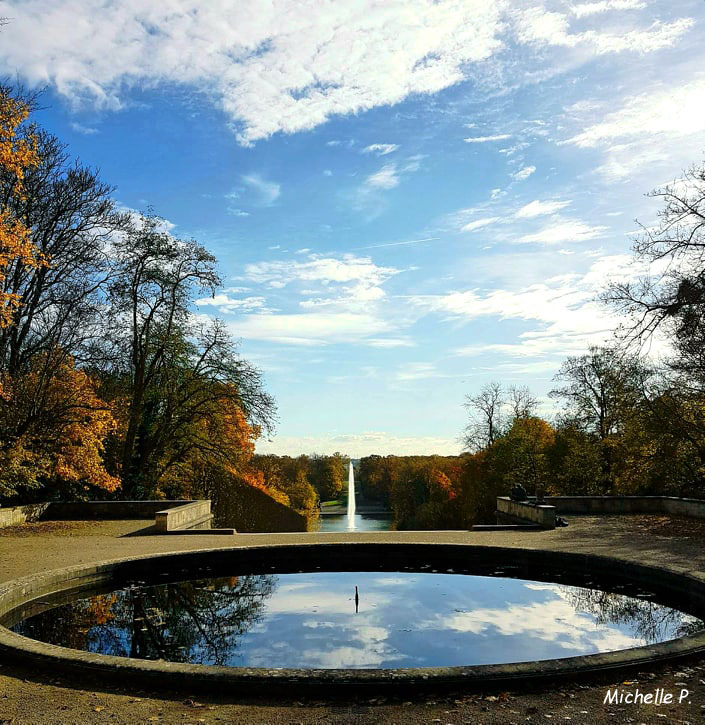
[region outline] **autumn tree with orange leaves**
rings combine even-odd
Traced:
[[[106,473],[101,456],[105,437],[114,429],[115,421],[107,406],[96,394],[96,381],[82,371],[75,369],[72,355],[54,345],[45,349],[36,349],[26,357],[23,367],[12,370],[3,363],[0,372],[0,497],[9,498],[55,481],[87,487],[92,486],[111,491],[119,485],[118,479]],[[17,289],[17,280],[23,277],[22,272],[50,268],[52,262],[33,242],[31,227],[18,212],[28,201],[27,179],[42,162],[34,132],[23,133],[23,126],[31,111],[31,102],[14,96],[7,87],[0,87],[0,175],[2,179],[2,194],[0,206],[0,330],[4,339],[14,337],[28,297]]]
[[[4,174],[10,175],[13,181],[10,191],[18,200],[24,197],[24,180],[27,170],[38,165],[39,161],[35,141],[32,136],[21,138],[18,131],[30,114],[30,104],[11,95],[8,89],[0,87],[0,168]],[[36,248],[32,243],[28,227],[15,214],[8,203],[0,205],[0,328],[6,328],[11,324],[13,316],[21,301],[18,295],[7,290],[7,270],[13,261],[20,260],[23,264],[36,267],[43,263]]]
[[[77,484],[79,495],[82,488],[93,487],[113,492],[119,485],[119,480],[106,472],[102,461],[103,441],[115,428],[115,420],[110,409],[96,394],[96,382],[83,371],[75,369],[72,359],[61,356],[63,361],[58,368],[45,354],[34,357],[32,368],[23,375],[6,380],[5,396],[0,403],[0,496],[6,497],[45,485]],[[47,368],[54,370],[49,382],[44,382],[43,377]],[[43,414],[33,416],[27,413],[32,410],[40,410]]]

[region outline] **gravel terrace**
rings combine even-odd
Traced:
[[[0,660],[0,723],[330,723],[556,723],[705,723],[705,658],[638,674],[625,682],[601,681],[529,691],[445,694],[441,697],[421,695],[411,700],[376,699],[353,702],[337,701],[247,701],[222,695],[195,695],[188,692],[156,693],[102,686],[99,681],[73,681],[58,674],[35,673]],[[43,522],[0,529],[0,582],[31,573],[68,565],[157,553],[229,546],[346,541],[381,541],[457,543],[587,552],[655,565],[675,565],[705,572],[705,522],[661,516],[636,515],[605,517],[570,517],[570,527],[552,531],[471,533],[459,531],[280,534],[241,534],[233,536],[150,536],[145,521]],[[653,692],[658,686],[677,696],[682,687],[691,690],[689,700],[680,705],[603,705],[606,689],[618,685],[626,691],[638,687],[643,692]]]

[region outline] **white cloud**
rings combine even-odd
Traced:
[[[94,135],[99,133],[98,129],[91,127],[86,126],[82,124],[75,122],[71,122],[71,128],[75,131],[83,135]]]
[[[389,347],[406,345],[405,341],[394,338],[387,339],[387,333],[400,330],[379,314],[379,305],[385,297],[383,284],[401,270],[375,265],[370,258],[346,254],[339,258],[310,255],[307,261],[269,261],[246,265],[244,277],[248,282],[265,286],[271,290],[282,290],[291,285],[306,298],[297,303],[299,312],[273,313],[263,309],[265,314],[239,318],[232,328],[238,336],[295,345],[320,345],[330,343],[364,343],[374,347]]]
[[[476,230],[494,223],[500,221],[501,217],[488,217],[479,219],[468,223],[461,227],[460,232],[468,232]]]
[[[598,171],[608,178],[622,179],[642,168],[655,168],[660,164],[672,167],[674,161],[686,163],[682,149],[689,144],[691,138],[696,145],[705,130],[705,115],[702,111],[705,94],[705,77],[701,77],[679,86],[656,87],[642,94],[627,98],[619,109],[608,114],[602,120],[560,143],[573,144],[582,148],[601,148],[606,156]]]
[[[519,142],[507,147],[499,149],[498,153],[505,155],[508,157],[514,156],[530,146],[529,142]]]
[[[596,54],[617,53],[625,51],[644,53],[652,52],[672,45],[693,26],[694,22],[691,18],[681,18],[671,23],[654,22],[650,27],[644,30],[633,30],[617,33],[590,30],[578,33],[571,33],[569,17],[563,13],[548,11],[543,6],[539,6],[519,11],[515,18],[517,37],[523,43],[538,45],[559,46],[570,48],[586,46],[592,49]]]
[[[234,216],[242,217],[246,217],[250,216],[250,213],[238,208],[228,208],[228,213]]]
[[[671,136],[682,136],[705,131],[705,116],[702,112],[705,93],[705,78],[680,86],[656,89],[650,92],[628,98],[619,110],[607,115],[604,120],[588,128],[564,142],[582,147],[593,147],[619,139],[665,134]]]
[[[601,0],[597,2],[582,3],[572,6],[571,11],[579,18],[612,10],[621,10],[640,9],[645,7],[645,3],[641,0]]]
[[[390,189],[396,187],[400,182],[396,164],[386,164],[378,171],[368,176],[365,182],[365,186],[378,189]]]
[[[572,201],[545,201],[535,200],[520,208],[514,215],[517,218],[532,218],[543,215],[553,214],[570,205]]]
[[[474,137],[470,137],[464,138],[464,142],[473,144],[476,143],[483,143],[504,140],[511,138],[511,134],[499,134],[495,135],[491,135]]]
[[[605,341],[618,324],[619,318],[603,305],[596,301],[597,294],[605,288],[609,281],[624,281],[635,278],[644,273],[644,268],[636,266],[629,255],[610,255],[596,260],[584,274],[562,274],[543,282],[516,289],[497,289],[485,292],[475,289],[439,295],[416,296],[411,298],[411,303],[430,313],[467,321],[488,318],[508,320],[536,321],[539,326],[519,334],[515,341],[496,343],[477,343],[456,349],[456,355],[475,356],[491,353],[520,358],[542,358],[548,355],[554,357],[552,366],[540,361],[544,369],[556,368],[566,355],[582,354],[590,343],[599,344]]]
[[[259,174],[250,174],[241,176],[242,181],[256,194],[259,203],[264,206],[268,206],[274,203],[279,197],[281,193],[281,187],[278,183],[265,179]]]
[[[295,281],[319,281],[326,285],[333,283],[363,282],[370,285],[378,285],[400,271],[392,267],[375,266],[370,257],[360,257],[350,254],[345,254],[341,258],[331,257],[314,257],[304,262],[278,261],[262,262],[245,265],[245,278],[250,281],[262,284],[270,284],[275,281],[285,284]]]
[[[627,51],[642,53],[652,52],[665,47],[673,46],[693,25],[694,21],[689,18],[683,18],[669,24],[663,24],[657,21],[648,30],[642,31],[635,30],[620,34],[613,35],[594,31],[587,31],[581,35],[581,39],[593,44],[597,54],[603,54]]]
[[[385,208],[386,202],[382,193],[397,187],[400,183],[404,175],[416,172],[420,167],[420,163],[424,155],[409,156],[403,163],[386,163],[376,172],[368,176],[360,186],[354,192],[351,199],[353,207],[366,212],[369,219],[374,218]]]
[[[526,179],[533,174],[536,170],[536,166],[526,166],[521,169],[515,173],[511,174],[512,178],[517,181],[522,181]]]
[[[365,340],[364,344],[371,347],[386,349],[388,348],[409,347],[414,347],[415,343],[409,339],[401,338],[374,338]]]
[[[369,145],[362,150],[363,153],[373,153],[379,156],[383,156],[392,153],[398,149],[400,145],[394,144],[386,144],[377,143]]]
[[[127,0],[107,6],[97,0],[87,0],[78,11],[73,0],[8,0],[3,3],[3,14],[13,19],[12,33],[4,33],[0,61],[5,69],[18,69],[31,85],[50,84],[74,102],[88,102],[107,108],[120,108],[127,86],[160,83],[190,84],[217,95],[224,110],[236,121],[240,140],[246,144],[278,132],[290,133],[315,127],[334,115],[351,113],[401,101],[411,93],[435,93],[463,79],[465,65],[486,60],[503,44],[499,38],[501,7],[478,0],[455,4],[419,3],[412,13],[406,5],[314,4],[306,13],[296,0],[286,0],[264,8],[258,0],[240,2],[180,0],[164,5]]]
[[[580,221],[568,220],[570,221],[558,221],[550,225],[543,228],[536,232],[523,235],[514,241],[521,243],[557,244],[565,242],[580,242],[590,240],[604,235],[608,228],[603,226],[590,226]]]
[[[251,340],[261,340],[291,345],[315,346],[336,343],[348,344],[361,342],[368,338],[375,338],[395,330],[390,323],[374,315],[360,312],[345,312],[329,311],[313,312],[309,311],[301,314],[275,314],[247,315],[229,323],[232,331],[236,336]]]
[[[432,378],[437,376],[437,370],[434,364],[423,362],[411,362],[403,365],[396,375],[397,380],[404,381]]]
[[[221,293],[210,297],[202,298],[195,300],[195,304],[200,307],[217,307],[220,312],[226,313],[230,313],[238,311],[251,311],[255,310],[259,311],[266,308],[266,302],[264,297],[231,298],[227,294]]]
[[[99,0],[4,0],[0,9],[12,21],[11,30],[3,33],[0,62],[5,74],[18,74],[31,87],[50,85],[73,104],[115,109],[123,107],[131,89],[173,84],[188,85],[215,99],[231,120],[241,143],[248,144],[280,132],[289,133],[315,128],[333,116],[357,113],[379,106],[396,104],[413,94],[434,94],[468,78],[496,73],[496,65],[507,61],[501,54],[511,41],[526,45],[582,46],[600,54],[629,50],[643,53],[674,44],[693,24],[688,18],[612,34],[592,31],[571,34],[568,15],[546,11],[543,6],[517,11],[514,3],[471,0],[460,2],[333,3],[314,2],[304,10],[298,0],[283,0],[263,7],[259,0],[197,2],[193,0],[174,0],[167,4],[125,0],[107,4]],[[585,62],[589,55],[576,51],[576,62]],[[589,2],[577,13],[590,14]],[[618,10],[620,3],[613,0],[608,7]]]

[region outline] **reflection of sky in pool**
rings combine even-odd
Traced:
[[[116,655],[258,667],[353,668],[384,668],[482,664],[549,659],[621,649],[673,638],[700,626],[694,618],[644,599],[568,586],[502,578],[432,573],[323,572],[259,576],[253,575],[128,589],[63,605],[20,623],[13,629],[36,639]],[[359,613],[355,612],[354,591],[357,584],[360,594]]]

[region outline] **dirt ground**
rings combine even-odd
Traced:
[[[0,723],[331,723],[534,723],[561,722],[584,723],[705,723],[705,657],[630,675],[628,679],[594,680],[579,684],[547,685],[532,690],[482,693],[458,692],[438,696],[420,693],[405,699],[366,698],[356,701],[281,701],[249,700],[224,693],[216,695],[199,695],[188,692],[152,692],[103,686],[100,681],[75,681],[55,673],[34,672],[0,660]],[[158,552],[259,544],[349,540],[424,541],[540,548],[603,554],[644,563],[676,565],[705,572],[705,522],[657,516],[628,516],[620,517],[572,517],[569,528],[546,532],[378,532],[347,534],[307,534],[212,536],[144,536],[146,522],[45,522],[0,529],[0,581],[61,566]],[[680,704],[654,706],[603,703],[608,688],[629,692],[653,693],[659,687],[677,700],[682,690],[690,691]]]

